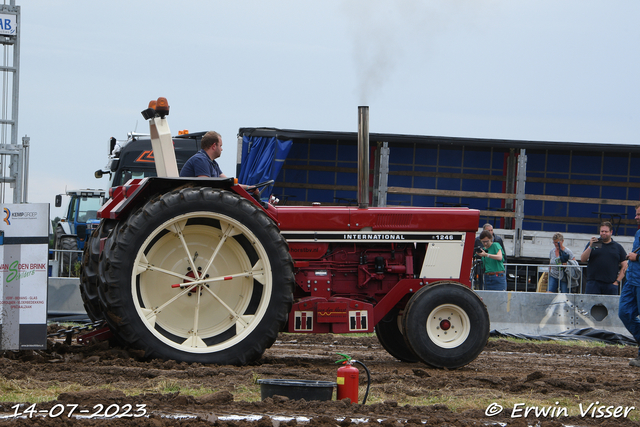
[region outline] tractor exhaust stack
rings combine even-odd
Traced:
[[[362,209],[367,209],[369,204],[369,106],[359,106],[358,109],[358,193],[357,197],[358,207]]]

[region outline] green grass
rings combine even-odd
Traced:
[[[69,383],[61,384],[56,381],[44,383],[27,379],[11,380],[0,377],[0,402],[22,402],[37,403],[55,400],[61,393],[72,392],[77,392],[88,389],[77,383]],[[214,393],[220,390],[203,387],[193,387],[181,385],[179,381],[164,379],[150,385],[148,384],[144,387],[139,387],[124,389],[107,384],[98,387],[98,390],[121,391],[128,396],[133,396],[148,393],[169,394],[178,392],[183,395],[188,395],[196,397]],[[258,385],[250,394],[258,395],[256,400],[260,398]]]
[[[506,341],[516,343],[526,343],[539,345],[540,344],[555,344],[565,346],[570,346],[590,348],[595,347],[604,348],[602,347],[612,346],[620,348],[624,348],[627,346],[620,344],[613,344],[605,343],[601,341],[589,340],[533,340],[511,337],[497,337],[493,338],[489,338],[489,342]]]
[[[56,399],[60,393],[80,391],[83,388],[78,384],[73,383],[62,385],[56,381],[44,383],[28,379],[24,380],[10,380],[0,377],[0,402],[22,402],[37,403],[44,402]]]

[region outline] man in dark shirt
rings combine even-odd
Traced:
[[[209,131],[201,138],[201,150],[191,157],[184,165],[180,173],[180,177],[226,177],[222,172],[216,160],[221,155],[222,149],[222,139],[219,133],[213,131]]]
[[[618,295],[620,283],[625,274],[627,268],[626,253],[623,247],[612,239],[612,224],[606,221],[601,223],[599,228],[600,238],[592,237],[581,256],[581,262],[588,262],[587,282],[585,292],[587,294]]]
[[[219,133],[213,131],[209,131],[201,138],[201,150],[187,160],[180,173],[180,177],[217,177],[226,178],[226,174],[223,174],[216,160],[222,154],[222,139]],[[260,195],[259,190],[249,185],[240,184],[240,186],[251,193],[258,199]]]

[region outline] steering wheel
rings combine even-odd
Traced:
[[[259,194],[263,194],[262,193],[266,187],[274,183],[274,179],[266,181],[260,183],[248,186],[246,189],[247,192],[251,192],[256,189],[259,189]]]

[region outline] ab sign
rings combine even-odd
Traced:
[[[12,35],[16,35],[17,25],[17,15],[5,14],[0,14],[0,35],[6,35],[10,36]]]

